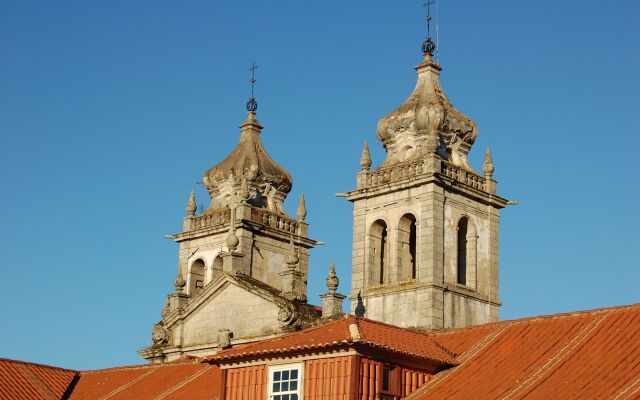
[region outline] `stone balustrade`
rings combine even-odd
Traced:
[[[260,224],[293,234],[298,234],[299,223],[287,216],[279,214],[263,209],[251,208],[251,220]]]
[[[191,217],[189,220],[189,230],[196,230],[206,228],[216,227],[220,225],[224,225],[230,222],[230,209],[221,209],[216,211],[210,212],[197,216]]]
[[[405,179],[419,176],[428,173],[433,167],[427,167],[434,164],[427,164],[427,160],[422,159],[380,168],[372,171],[360,172],[358,180],[358,187],[363,188],[370,187],[388,183],[401,181]],[[441,174],[474,188],[482,190],[486,190],[486,179],[472,172],[456,166],[451,163],[444,160],[439,160],[440,167],[439,171]]]
[[[444,161],[441,164],[441,172],[442,174],[465,184],[472,187],[482,190],[486,190],[486,179],[474,173],[458,167],[448,162]]]
[[[366,187],[392,182],[420,175],[427,170],[424,167],[424,160],[416,160],[418,161],[407,162],[387,167],[377,169],[366,173],[365,179],[362,185]]]

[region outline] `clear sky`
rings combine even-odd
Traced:
[[[0,1],[0,356],[84,369],[144,362],[134,351],[150,344],[150,333],[173,281],[177,265],[177,245],[162,236],[180,231],[189,192],[195,188],[199,203],[209,203],[200,181],[205,170],[225,157],[236,144],[249,92],[249,65],[258,63],[256,92],[264,144],[273,158],[291,172],[295,185],[284,206],[294,215],[300,192],[306,195],[311,237],[327,242],[313,251],[310,266],[310,300],[318,304],[330,261],[335,259],[343,293],[350,288],[351,204],[334,194],[354,189],[362,142],[369,141],[375,166],[383,160],[383,150],[374,133],[377,120],[405,100],[413,88],[425,30],[423,1],[129,1]],[[441,81],[452,103],[479,125],[479,136],[469,158],[479,171],[485,147],[491,145],[500,195],[521,202],[501,212],[501,290],[503,319],[640,302],[639,228],[640,79],[640,5],[636,0],[594,1],[441,0],[439,8]]]

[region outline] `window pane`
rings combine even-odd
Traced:
[[[276,382],[274,382],[273,385],[272,391],[275,393],[280,392],[280,383]]]
[[[290,396],[290,400],[298,400],[298,396],[297,394],[293,394]]]
[[[295,381],[291,381],[290,384],[290,390],[294,391],[297,390],[297,383],[299,382]]]
[[[288,380],[289,378],[289,372],[291,371],[286,370],[284,371],[282,371],[282,380]]]
[[[274,381],[280,381],[281,379],[281,371],[275,371],[274,374]]]
[[[272,397],[274,398],[272,399],[277,400],[282,400],[282,396],[280,395],[276,395]]]
[[[292,380],[294,380],[298,378],[298,371],[296,368],[295,370],[291,370],[291,375],[290,375]]]
[[[281,385],[281,391],[288,391],[289,389],[289,382],[283,382]]]

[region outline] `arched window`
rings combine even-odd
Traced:
[[[222,271],[223,269],[223,259],[219,256],[218,256],[214,259],[213,266],[213,277],[217,276],[217,273]]]
[[[398,226],[398,243],[397,241],[398,257],[397,263],[398,267],[398,280],[416,279],[416,261],[417,233],[416,218],[411,214],[405,214],[400,220]]]
[[[189,282],[189,294],[193,296],[199,292],[204,287],[205,271],[205,264],[202,259],[198,259],[193,262],[190,269]]]
[[[389,255],[388,235],[387,226],[385,222],[381,220],[377,220],[371,227],[369,233],[369,279],[372,284],[380,284],[385,283],[388,265]]]
[[[457,283],[474,288],[476,287],[476,275],[477,259],[476,255],[477,251],[477,236],[475,226],[471,220],[467,217],[463,217],[458,221],[457,238]]]

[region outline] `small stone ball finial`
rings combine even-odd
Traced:
[[[235,233],[235,226],[236,218],[235,220],[236,212],[236,207],[230,207],[230,218],[229,233],[226,239],[226,244],[229,252],[233,253],[238,248],[239,240]]]
[[[299,258],[297,254],[295,246],[293,242],[293,235],[291,235],[290,238],[290,252],[287,256],[285,260],[286,263],[289,269],[295,269],[299,261]]]
[[[194,191],[192,190],[188,201],[187,208],[186,208],[188,216],[194,216],[197,210],[197,208]]]
[[[234,253],[237,248],[239,244],[239,239],[235,234],[235,232],[230,232],[226,239],[226,244],[228,248],[229,252]]]
[[[363,171],[369,171],[372,164],[372,161],[370,155],[368,144],[368,143],[365,139],[363,146],[360,162],[360,165]]]
[[[326,279],[326,285],[330,293],[335,293],[339,285],[339,279],[335,271],[335,266],[333,260],[330,265],[330,270],[329,274]]]
[[[485,177],[490,178],[492,177],[495,168],[493,163],[491,154],[490,149],[488,146],[486,150],[484,162],[482,167]]]
[[[174,285],[176,293],[182,293],[186,285],[186,281],[184,279],[182,275],[181,269],[179,267],[177,276],[175,280],[174,281]]]
[[[299,221],[304,221],[307,214],[304,193],[302,193],[300,199],[298,207],[296,213],[296,215]]]

